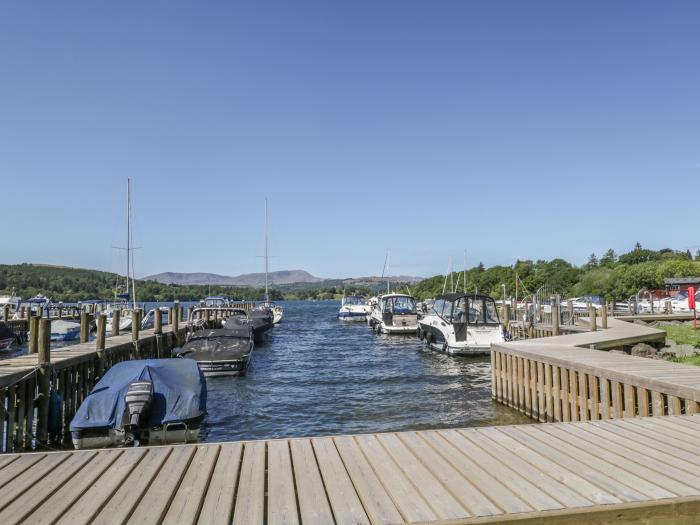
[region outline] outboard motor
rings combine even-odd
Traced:
[[[147,380],[130,382],[126,395],[125,393],[126,416],[127,422],[124,426],[124,430],[133,435],[135,441],[140,438],[140,430],[147,426],[153,397],[153,383]],[[134,443],[138,446],[138,440]]]

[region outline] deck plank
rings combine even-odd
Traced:
[[[233,511],[235,495],[240,467],[243,448],[243,443],[226,443],[221,445],[221,449],[206,494],[200,514],[198,523],[205,525],[221,525],[230,523]]]
[[[40,461],[35,463],[13,479],[11,484],[5,486],[0,492],[0,509],[4,509],[14,500],[26,491],[32,489],[35,485],[52,472],[52,470],[71,457],[71,454],[67,452],[48,454]]]
[[[335,523],[310,440],[303,439],[294,439],[289,442],[293,461],[300,516],[303,524],[315,524],[322,525]]]
[[[162,525],[192,524],[196,523],[200,509],[203,503],[207,487],[210,481],[219,452],[220,446],[206,446],[202,445],[196,447],[196,452],[171,503],[163,520]]]
[[[35,453],[33,454],[19,455],[13,456],[17,459],[10,463],[0,471],[0,488],[1,488],[11,481],[15,481],[20,474],[45,458],[47,454]]]
[[[293,472],[289,444],[285,439],[281,441],[272,441],[268,443],[268,493],[267,524],[272,525],[295,525],[299,524]]]
[[[243,456],[240,475],[238,492],[235,504],[233,519],[233,524],[247,525],[262,524],[264,519],[265,463],[266,447],[265,442],[257,441],[255,442],[248,442],[244,444]]]

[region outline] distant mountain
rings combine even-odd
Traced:
[[[393,283],[398,283],[415,284],[425,279],[422,277],[400,275],[396,276],[383,277],[375,276],[352,278],[343,279],[343,284],[358,285],[370,285],[387,281],[388,280]]]
[[[235,276],[229,276],[207,273],[186,273],[166,272],[142,278],[145,280],[155,281],[164,284],[193,285],[249,286],[254,287],[264,286],[265,282],[265,273],[259,273],[246,274]],[[324,279],[316,277],[305,271],[301,270],[289,270],[287,271],[281,271],[269,272],[269,283],[272,285],[280,285],[296,283],[314,283],[323,282]]]

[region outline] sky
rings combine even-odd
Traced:
[[[264,270],[264,198],[269,198],[271,270],[303,269],[322,277],[380,275],[387,250],[391,274],[427,276],[446,272],[450,256],[456,269],[466,264],[511,264],[516,260],[562,257],[581,265],[591,252],[629,251],[637,241],[650,248],[699,248],[697,192],[700,175],[700,3],[692,1],[469,1],[237,2],[236,1],[4,2],[0,7],[0,191],[4,221],[0,263],[47,263],[123,272],[126,229],[126,178],[132,179],[136,277],[165,271],[237,274]]]

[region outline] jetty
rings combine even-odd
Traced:
[[[90,451],[29,453],[0,456],[0,522],[7,525],[19,523],[100,524],[150,523],[155,524],[397,524],[412,523],[463,524],[503,522],[589,524],[631,521],[692,523],[700,511],[700,415],[627,420],[547,424],[405,432]]]

